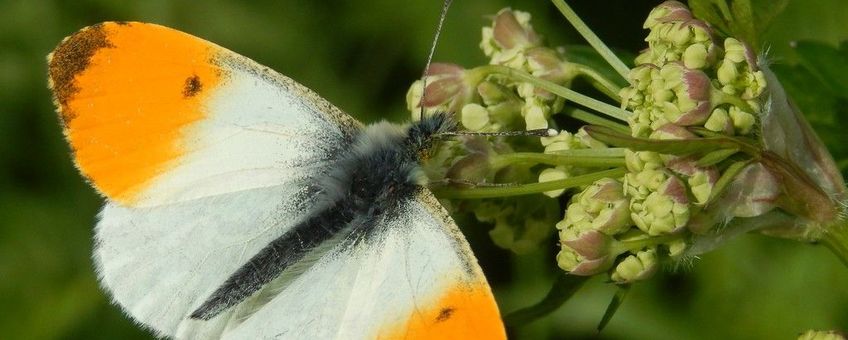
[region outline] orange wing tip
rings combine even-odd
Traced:
[[[69,143],[74,153],[77,166],[99,191],[114,201],[132,205],[142,192],[160,175],[168,171],[184,153],[184,132],[193,123],[204,118],[208,93],[220,83],[221,69],[213,60],[223,49],[202,39],[158,25],[141,23],[107,22],[85,28],[64,39],[48,57],[48,80]]]
[[[407,340],[418,339],[507,339],[497,306],[487,283],[484,281],[470,284],[464,283],[457,284],[449,288],[439,297],[429,304],[412,311],[406,321],[400,324],[392,325],[380,332],[379,339],[403,339]]]

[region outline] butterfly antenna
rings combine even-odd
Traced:
[[[427,75],[429,72],[430,65],[439,39],[447,12],[453,0],[445,0],[441,12],[436,32],[430,49],[422,76],[422,95],[419,103],[420,109],[419,116],[419,120],[422,120],[424,116],[424,100],[426,95]]]

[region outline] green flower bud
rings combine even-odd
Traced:
[[[583,128],[580,128],[576,134],[574,134],[574,138],[582,145],[578,148],[602,149],[609,147],[602,142],[599,141],[590,136]]]
[[[633,197],[630,207],[632,220],[638,228],[652,236],[675,232],[686,225],[690,217],[688,201],[685,185],[676,177],[670,176],[655,190],[649,191],[645,198]],[[644,191],[639,194],[644,195]]]
[[[731,106],[728,111],[729,116],[733,123],[734,128],[738,133],[742,135],[746,135],[750,133],[757,120],[753,114],[743,111],[735,106]]]
[[[562,167],[557,167],[555,168],[548,168],[543,170],[539,175],[538,181],[541,183],[546,182],[565,179],[570,177],[566,170]],[[550,197],[557,197],[563,194],[565,190],[561,188],[560,190],[547,191],[543,194]]]
[[[566,131],[561,131],[557,136],[551,137],[543,137],[539,139],[545,148],[544,152],[549,154],[556,153],[559,151],[579,149],[587,148],[586,147],[579,138],[577,138],[572,134]]]
[[[421,80],[417,80],[412,84],[407,92],[406,97],[407,110],[411,112],[413,117],[417,117],[420,109],[420,103],[423,92],[423,83]]]
[[[477,91],[485,105],[488,106],[495,105],[514,98],[514,96],[510,90],[498,84],[488,81],[484,81],[477,85]]]
[[[688,245],[685,240],[681,239],[677,239],[666,244],[669,252],[669,256],[673,258],[678,257],[683,254],[688,247]]]
[[[740,63],[746,60],[747,48],[738,40],[734,38],[730,37],[725,40],[724,45],[725,55],[725,59],[730,61],[734,63]]]
[[[733,135],[734,132],[733,127],[733,122],[730,117],[728,113],[725,109],[721,108],[715,108],[710,115],[710,116],[704,125],[704,127],[711,131],[723,133],[729,135]]]
[[[739,75],[739,72],[735,63],[725,60],[719,65],[717,73],[717,78],[721,84],[725,85],[729,85],[733,83]],[[734,93],[727,93],[730,94],[736,94]],[[733,90],[732,86],[730,89]]]
[[[551,108],[543,103],[542,100],[535,98],[528,98],[522,109],[522,114],[524,118],[527,130],[538,129],[545,129],[549,127],[547,118],[550,113]]]
[[[690,69],[700,69],[705,67],[708,63],[708,58],[709,54],[706,46],[699,44],[693,44],[686,48],[683,54],[683,58],[682,59],[685,66]]]
[[[659,266],[655,249],[649,248],[628,256],[616,265],[614,270],[611,275],[611,279],[617,283],[630,283],[647,279],[655,273]]]
[[[658,153],[646,151],[640,152],[635,152],[628,149],[625,152],[625,160],[627,168],[631,173],[644,171],[645,170],[655,170],[663,168],[664,166],[661,156]]]
[[[475,103],[470,103],[463,106],[461,113],[461,122],[464,127],[472,131],[480,131],[489,124],[489,113],[485,107]]]

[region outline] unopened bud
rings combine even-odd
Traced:
[[[617,283],[630,283],[647,279],[655,273],[659,266],[655,249],[651,248],[630,255],[623,259],[615,268],[611,275],[611,279]]]

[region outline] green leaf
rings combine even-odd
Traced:
[[[784,11],[789,2],[788,0],[690,0],[689,5],[696,17],[710,23],[726,36],[731,36],[748,43],[755,49],[760,48],[762,41],[762,36],[774,18]]]
[[[848,63],[848,43],[843,42],[839,49],[823,43],[814,41],[799,41],[796,46],[795,49],[799,57],[799,63],[827,87],[834,94],[843,96],[848,94]]]
[[[787,93],[798,107],[827,147],[839,166],[843,176],[848,175],[848,143],[845,143],[844,130],[839,124],[848,116],[848,79],[844,79],[848,74],[848,44],[844,43],[838,48],[819,42],[805,41],[799,41],[795,49],[799,64],[795,65],[776,64],[771,66]]]
[[[598,332],[602,331],[612,318],[620,306],[623,302],[626,296],[630,289],[630,285],[618,285],[619,288],[616,292],[609,304],[597,328]]]
[[[536,320],[557,310],[563,304],[587,281],[588,277],[571,275],[563,273],[560,274],[547,294],[541,301],[531,306],[520,309],[509,314],[504,317],[504,322],[507,327],[515,327],[527,324]]]

